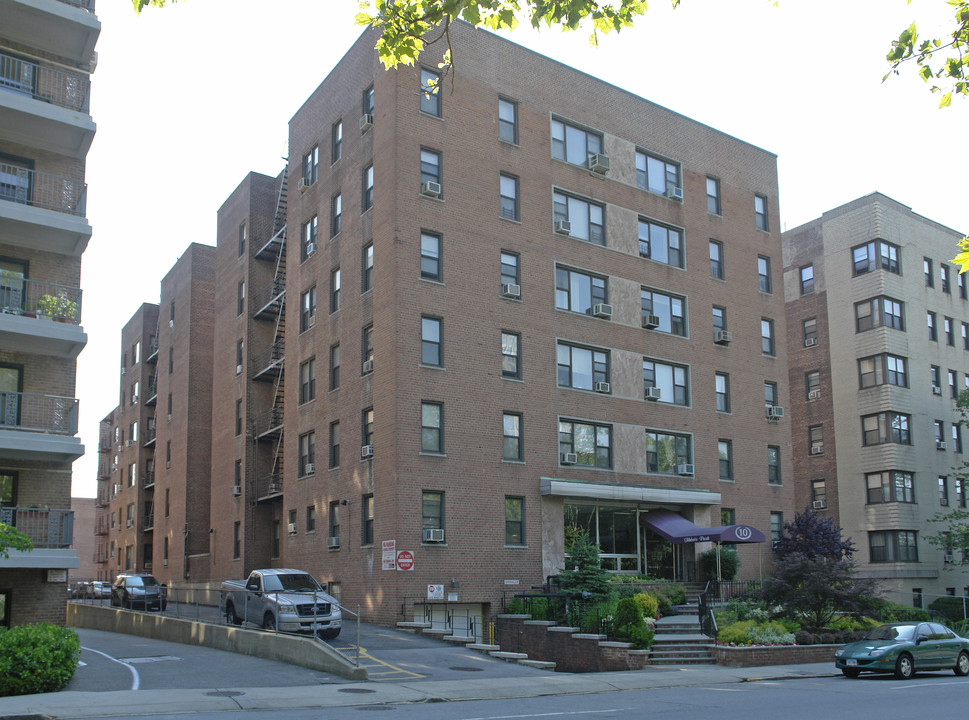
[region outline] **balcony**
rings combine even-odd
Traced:
[[[0,89],[19,94],[61,107],[87,114],[89,110],[90,81],[88,76],[41,66],[31,62],[0,53]]]
[[[143,480],[143,487],[146,489],[153,488],[155,483],[155,472],[153,468],[149,468],[145,470]]]
[[[145,399],[144,404],[147,406],[154,406],[157,401],[157,377],[154,376],[149,377],[145,394]]]
[[[262,477],[257,481],[258,485],[258,494],[257,501],[262,501],[273,500],[282,498],[282,473],[271,473]]]
[[[157,364],[158,354],[158,339],[157,335],[152,335],[149,339],[145,361],[146,363],[153,364]]]
[[[259,309],[254,313],[253,318],[262,319],[274,320],[282,311],[284,305],[285,295],[285,281],[281,278],[275,278],[268,286],[263,288],[253,296],[253,306]]]
[[[283,412],[282,407],[275,407],[258,415],[255,420],[255,433],[257,440],[264,441],[274,441],[280,436],[283,430]]]
[[[272,344],[269,348],[253,358],[252,366],[256,368],[256,372],[253,376],[253,380],[274,381],[282,373],[285,356],[284,353],[284,343],[280,340]]]
[[[0,163],[0,234],[6,243],[80,258],[93,232],[86,219],[86,185],[82,179],[58,176],[7,163]],[[0,128],[4,127],[4,116],[0,109]],[[3,98],[7,93],[0,92],[0,107]]]
[[[151,417],[147,425],[144,440],[143,446],[147,448],[155,446],[157,429],[154,417]]]
[[[142,529],[145,531],[153,530],[154,522],[154,516],[153,512],[145,515],[144,518],[144,524]]]
[[[84,449],[76,435],[78,427],[78,400],[73,398],[27,393],[0,391],[0,454],[6,459],[13,459],[70,462],[83,455]]]
[[[70,547],[73,541],[73,526],[74,514],[72,510],[52,510],[35,508],[13,507],[5,507],[0,510],[0,522],[13,526],[20,532],[28,536],[32,542],[35,549],[64,548]]]
[[[285,225],[275,233],[255,254],[256,258],[269,261],[276,261],[282,252],[285,245],[286,233],[286,227]]]
[[[0,17],[4,17],[5,35],[15,42],[61,57],[86,70],[90,68],[94,50],[100,31],[100,24],[94,13],[95,0],[61,0],[54,2],[47,0],[0,0]]]
[[[107,517],[102,516],[98,518],[95,524],[95,529],[94,531],[96,536],[106,536],[109,532],[108,521]]]
[[[24,279],[18,274],[0,271],[0,346],[16,349],[20,352],[75,359],[86,344],[87,336],[79,326],[80,316],[81,289],[51,283]]]

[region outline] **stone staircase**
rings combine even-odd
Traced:
[[[650,666],[658,666],[709,664],[715,663],[712,651],[714,644],[713,640],[701,632],[698,614],[699,608],[699,595],[703,589],[703,585],[686,585],[687,600],[686,604],[675,606],[676,614],[662,618],[656,622],[654,640],[650,653]]]

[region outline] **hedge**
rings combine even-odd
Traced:
[[[6,696],[50,692],[58,690],[68,683],[76,671],[80,655],[80,640],[73,630],[45,623],[4,628],[0,627],[0,696]]]

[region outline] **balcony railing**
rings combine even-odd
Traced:
[[[79,401],[73,398],[27,393],[0,391],[0,427],[70,436],[76,435],[78,426],[78,411]]]
[[[149,513],[144,516],[144,522],[143,529],[146,530],[152,529],[154,525],[154,513]]]
[[[86,213],[86,183],[79,179],[63,177],[36,171],[15,165],[0,163],[0,199],[84,217]]]
[[[89,112],[90,79],[84,76],[42,66],[0,53],[0,90],[18,93],[56,105],[85,113]]]
[[[58,0],[59,2],[86,10],[93,13],[95,10],[95,0]]]
[[[282,430],[283,422],[283,411],[281,407],[275,407],[267,411],[260,413],[255,420],[255,433],[257,438],[263,437],[268,438],[277,435]]]
[[[156,424],[152,422],[147,425],[144,440],[143,446],[146,447],[152,446],[155,443],[157,434]]]
[[[144,476],[143,485],[146,489],[154,486],[155,482],[155,472],[153,468],[145,469]]]
[[[73,526],[74,514],[72,510],[55,510],[18,507],[5,507],[0,510],[0,522],[13,526],[20,532],[28,536],[32,542],[35,549],[50,548],[66,548],[72,546],[73,536]]]
[[[34,316],[46,319],[52,319],[71,324],[80,324],[82,289],[46,282],[26,279],[17,274],[0,271],[0,313],[7,313]]]

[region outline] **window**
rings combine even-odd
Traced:
[[[778,406],[778,394],[776,382],[768,381],[764,383],[765,406],[768,408]]]
[[[591,315],[594,305],[607,302],[607,282],[605,278],[563,268],[556,267],[556,308]]]
[[[784,525],[783,518],[783,513],[779,512],[770,512],[770,529],[772,546],[777,544],[777,543],[782,537]]]
[[[314,146],[308,153],[303,156],[303,172],[302,179],[306,185],[312,185],[318,180],[318,173],[319,151],[318,146]]]
[[[964,349],[969,351],[969,324],[962,322],[961,325],[961,331]],[[961,274],[960,277],[964,277]]]
[[[330,347],[329,360],[330,360],[329,381],[329,389],[334,390],[340,387],[340,345],[336,344]]]
[[[245,252],[247,236],[247,227],[246,223],[242,223],[239,228],[238,245],[238,253],[241,257]]]
[[[518,106],[516,102],[503,98],[499,97],[498,102],[498,116],[499,138],[504,141],[518,145]]]
[[[823,436],[823,425],[816,425],[808,428],[810,453],[813,455],[823,454],[824,443]]]
[[[305,507],[305,532],[310,533],[315,532],[315,517],[316,513],[315,506],[310,505]]]
[[[315,399],[315,358],[311,358],[301,364],[299,373],[300,379],[299,399],[300,405]]]
[[[421,407],[421,452],[428,453],[443,454],[443,404],[431,402],[422,402]]]
[[[424,231],[421,232],[420,270],[420,275],[422,279],[433,280],[438,282],[442,281],[442,268],[441,261],[442,239],[440,235]]]
[[[723,244],[720,241],[710,240],[709,245],[710,267],[711,277],[720,280],[724,280]]]
[[[966,501],[965,482],[965,478],[957,477],[954,480],[954,488],[955,500],[957,507],[965,509],[967,505]]]
[[[505,497],[505,545],[519,546],[524,544],[524,498],[520,497]]]
[[[421,94],[420,97],[420,111],[434,116],[441,117],[442,113],[440,87],[441,76],[438,72],[422,67],[420,71]]]
[[[951,294],[951,290],[949,268],[945,263],[940,263],[940,280],[942,293]]]
[[[947,345],[954,346],[953,321],[951,317],[944,317],[943,326],[944,333]]]
[[[938,476],[938,487],[939,501],[941,506],[948,506],[949,502],[949,497],[947,476]]]
[[[644,390],[651,388],[659,388],[660,392],[659,402],[683,406],[688,406],[690,402],[689,391],[689,371],[687,366],[672,364],[643,358],[643,370]]]
[[[855,304],[856,332],[863,332],[878,327],[884,326],[899,330],[904,330],[903,303],[888,297],[875,297]]]
[[[800,287],[801,295],[809,294],[814,292],[814,272],[813,265],[810,265],[800,268]]]
[[[520,285],[519,254],[506,251],[500,252],[500,283],[502,287],[506,284],[513,284]]]
[[[717,178],[706,177],[706,187],[707,205],[708,213],[716,215],[721,215],[720,182]]]
[[[567,420],[559,420],[559,449],[562,454],[574,453],[576,457],[576,465],[608,469],[612,467],[611,444],[611,426]]]
[[[561,387],[569,387],[577,389],[592,390],[600,383],[609,383],[609,352],[575,346],[560,342],[557,345],[557,384]]]
[[[916,531],[896,530],[889,531],[877,531],[869,532],[870,562],[874,563],[883,562],[918,562],[917,541],[917,535]]]
[[[826,489],[825,480],[821,479],[812,481],[811,490],[811,498],[814,503],[818,503],[821,509],[822,508],[826,507]]]
[[[237,289],[237,314],[241,315],[245,310],[246,284],[244,280],[239,282]]]
[[[820,399],[821,392],[820,379],[820,371],[810,371],[805,374],[806,396],[808,400],[815,400]]]
[[[305,260],[316,251],[317,236],[318,216],[314,215],[310,220],[303,224],[302,231],[301,256],[301,260]]]
[[[712,306],[713,325],[715,332],[719,330],[726,330],[726,309],[720,306]]]
[[[370,370],[367,370],[366,365],[363,369],[363,374],[367,374],[368,372],[372,372],[372,362],[374,358],[373,333],[373,325],[367,325],[362,332],[362,355],[364,363],[371,362],[371,366]]]
[[[339,546],[340,530],[340,501],[330,501],[328,509],[328,538],[336,538],[334,545]]]
[[[868,446],[886,443],[905,444],[911,444],[910,427],[910,416],[892,412],[883,412],[862,417],[863,433],[863,445]]]
[[[334,237],[340,233],[342,228],[342,193],[338,193],[331,198],[331,237]]]
[[[954,422],[951,426],[952,450],[957,453],[961,454],[963,450],[961,434],[961,426],[958,422]]]
[[[316,313],[316,287],[314,286],[301,294],[300,307],[300,331],[302,332],[307,330],[315,325]]]
[[[340,466],[340,425],[339,421],[330,422],[329,431],[329,466],[331,469]]]
[[[241,522],[237,521],[233,523],[233,559],[239,559],[241,555]],[[169,540],[166,536],[165,541]]]
[[[944,421],[935,419],[933,424],[934,428],[934,435],[937,447],[937,449],[943,449],[944,443],[945,430],[944,429],[945,425]]]
[[[767,452],[768,478],[768,483],[774,485],[780,485],[782,482],[781,473],[780,446],[767,445]]]
[[[729,375],[724,373],[715,373],[715,380],[716,408],[717,412],[730,412]]]
[[[928,339],[931,341],[937,341],[936,317],[936,313],[927,310],[926,317],[928,332]]]
[[[966,275],[958,271],[956,274],[957,281],[957,285],[959,290],[959,297],[964,300],[967,299],[967,292]]]
[[[501,173],[499,181],[500,199],[500,217],[507,219],[518,221],[520,219],[518,195],[519,179],[517,177]]]
[[[763,256],[758,256],[757,262],[758,264],[758,268],[759,290],[765,293],[772,293],[772,288],[770,266],[770,258]]]
[[[683,264],[682,231],[653,221],[640,219],[638,224],[639,256],[658,262],[682,268]]]
[[[296,535],[296,528],[297,512],[294,508],[288,511],[288,526],[290,535]]]
[[[501,370],[503,378],[512,379],[521,379],[521,362],[520,347],[521,339],[518,333],[503,331],[501,335]]]
[[[604,219],[605,211],[604,206],[559,192],[553,192],[553,219],[556,223],[560,221],[568,221],[570,225],[569,236],[604,246],[606,242],[604,227]]]
[[[444,529],[444,493],[435,491],[422,491],[422,529]]]
[[[362,113],[372,115],[374,112],[374,89],[373,85],[371,85],[363,91],[362,100]]]
[[[374,411],[372,407],[363,410],[361,414],[361,430],[362,444],[369,446],[373,445],[374,422]]]
[[[243,480],[243,468],[241,459],[236,459],[234,462],[234,485],[239,488],[240,492],[241,492]],[[169,493],[169,489],[166,488],[165,503],[165,517],[169,517],[169,502],[170,498]]]
[[[732,442],[729,440],[718,440],[719,471],[719,480],[733,480],[732,451]]]
[[[603,143],[601,134],[590,131],[553,119],[551,123],[551,143],[552,157],[576,165],[587,167],[589,154],[602,154]]]
[[[362,211],[366,211],[373,206],[374,184],[374,176],[373,165],[369,164],[363,171],[362,176]]]
[[[644,323],[650,315],[657,317],[660,324],[654,330],[685,337],[687,336],[685,298],[647,289],[641,288],[641,315]]]
[[[933,364],[930,368],[930,384],[934,394],[938,394],[941,389],[940,375],[941,371],[940,367]]]
[[[934,287],[933,262],[930,258],[924,257],[923,260],[923,269],[926,287]]]
[[[361,536],[361,545],[372,545],[374,542],[374,530],[373,526],[374,520],[374,498],[372,494],[367,494],[362,497],[361,510],[362,517]]]
[[[503,423],[503,460],[510,461],[523,461],[522,439],[521,430],[522,418],[521,414],[515,413],[504,413],[502,417]]]
[[[862,389],[878,385],[887,384],[903,387],[908,387],[905,358],[885,353],[883,354],[859,359],[858,363],[859,369],[860,385]]]
[[[422,190],[426,182],[432,182],[442,186],[440,196],[443,196],[443,187],[441,184],[441,154],[436,151],[422,148],[420,152],[420,182]]]
[[[763,354],[771,356],[775,356],[774,324],[772,319],[761,318],[761,325],[762,349]]]
[[[813,346],[817,344],[818,335],[816,318],[807,318],[802,323],[803,343],[805,347]]]
[[[422,315],[421,322],[421,364],[439,367],[443,366],[442,339],[442,319]]]
[[[341,119],[333,124],[331,131],[331,163],[334,163],[341,158],[342,154],[343,125]]]
[[[312,473],[315,468],[315,432],[311,431],[299,436],[299,475],[302,476]]]
[[[334,268],[330,274],[330,313],[340,310],[341,300],[341,272],[340,268]]]
[[[853,274],[857,276],[878,269],[882,269],[897,274],[901,274],[899,260],[899,246],[880,240],[875,240],[866,244],[853,248]]]
[[[241,338],[237,341],[236,352],[236,356],[237,374],[241,373],[241,372],[245,357],[244,350],[244,342]]]
[[[768,221],[767,197],[760,195],[755,195],[755,214],[756,228],[767,232],[769,228]]]
[[[636,170],[636,180],[638,186],[651,192],[666,195],[674,190],[682,187],[679,177],[680,173],[679,165],[641,151],[637,151],[635,156]]]
[[[237,399],[235,406],[235,436],[241,436],[243,429],[243,402],[241,399]]]
[[[646,438],[647,471],[651,473],[672,474],[679,474],[677,465],[692,464],[692,439],[690,435],[677,434],[661,431],[654,431],[646,429]]]

